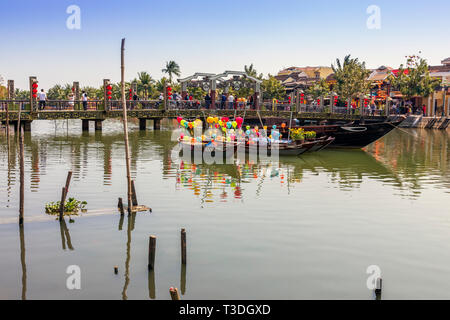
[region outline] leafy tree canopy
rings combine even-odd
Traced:
[[[365,66],[365,62],[360,62],[357,58],[353,58],[349,55],[347,55],[342,62],[338,59],[336,59],[336,66],[332,64],[332,68],[334,72],[334,76],[336,81],[334,88],[339,96],[345,99],[355,98],[361,95],[364,95],[368,93],[370,88],[370,83],[366,80],[370,74],[370,70],[367,70]]]
[[[430,77],[429,67],[425,59],[415,55],[407,56],[406,66],[402,64],[398,71],[397,76],[393,75],[390,78],[391,84],[394,88],[399,90],[408,100],[415,96],[419,96],[426,97],[430,96],[439,85],[441,80]]]

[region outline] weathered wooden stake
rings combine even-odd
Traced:
[[[131,181],[132,195],[132,202],[133,206],[138,206],[137,196],[135,188],[134,180]]]
[[[59,217],[60,221],[62,221],[64,214],[65,201],[68,193],[69,188],[72,175],[72,171],[69,171],[67,176],[66,181],[65,187],[63,187],[62,192],[60,206],[60,212]]]
[[[121,95],[123,114],[123,125],[124,131],[125,151],[126,159],[127,181],[127,187],[128,209],[128,213],[131,214],[132,210],[132,203],[131,180],[130,161],[129,144],[128,133],[127,116],[127,112],[125,90],[125,64],[124,60],[125,42],[125,38],[123,38],[121,42]]]
[[[124,210],[122,198],[119,197],[118,203],[118,207],[121,215],[124,215]]]
[[[180,300],[180,296],[177,288],[172,287],[169,289],[172,300]]]
[[[118,266],[114,266],[114,273],[117,274],[118,274]]]
[[[186,263],[186,232],[185,228],[182,228],[181,231],[181,256],[182,264],[185,265]]]
[[[20,139],[21,125],[21,105],[19,102],[18,106],[19,112],[18,110],[18,114],[17,131],[17,135],[18,139]]]
[[[6,110],[5,108],[6,114],[6,130],[7,142],[8,156],[9,154],[10,148],[9,125],[9,104],[7,101],[6,106]]]
[[[155,265],[155,260],[156,242],[156,236],[153,236],[153,235],[149,237],[149,247],[148,264],[148,268],[151,270],[153,270]]]
[[[23,130],[20,129],[19,146],[19,154],[20,154],[19,158],[20,166],[20,197],[19,216],[19,225],[23,225],[24,215],[24,145]]]
[[[66,188],[64,187],[62,187],[62,191],[60,205],[59,220],[62,221],[63,219],[64,214],[64,210],[66,194]]]
[[[66,195],[67,195],[69,188],[69,187],[71,180],[72,175],[72,171],[69,171],[66,179],[65,190],[66,188]]]
[[[377,278],[376,283],[375,294],[378,295],[376,296],[381,295],[382,291],[382,278]]]

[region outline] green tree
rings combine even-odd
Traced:
[[[161,79],[156,82],[155,87],[158,93],[163,93],[165,85],[169,84],[169,80],[165,77],[162,77]]]
[[[391,85],[395,88],[401,91],[402,95],[409,99],[413,98],[414,96],[429,97],[440,84],[440,80],[431,77],[429,71],[429,67],[425,59],[415,55],[407,56],[406,66],[401,65],[396,76],[393,75],[390,77]]]
[[[19,100],[26,100],[30,98],[30,91],[26,90],[22,90],[18,88],[16,88],[15,91],[15,98]]]
[[[365,62],[359,62],[358,58],[352,58],[349,54],[344,58],[343,63],[338,59],[336,59],[336,66],[332,65],[336,82],[334,89],[340,97],[346,100],[348,99],[355,98],[368,93],[370,88],[370,83],[366,80],[370,74],[370,70],[367,70],[365,66]]]
[[[169,76],[169,80],[171,84],[173,75],[180,76],[181,73],[179,65],[174,61],[168,61],[170,62],[166,62],[166,65],[164,69],[162,69],[163,74],[164,73],[167,73]]]
[[[63,86],[59,84],[55,85],[49,89],[48,88],[47,96],[49,100],[67,100],[69,99],[69,95],[72,94],[72,87],[70,84],[66,84]]]
[[[316,99],[322,96],[326,96],[329,94],[330,90],[329,86],[325,79],[321,79],[321,80],[317,82],[306,90],[306,94],[311,96],[315,99]]]
[[[249,66],[245,65],[244,68],[245,73],[248,75],[261,80],[263,79],[263,75],[261,72],[259,75],[254,67],[253,63]]]
[[[192,95],[194,99],[201,100],[205,98],[206,92],[200,87],[191,87],[193,88],[188,88],[188,93]]]
[[[262,83],[263,97],[263,99],[271,99],[269,100],[276,99],[283,99],[286,94],[286,90],[279,80],[278,80],[273,76],[269,74],[268,79],[264,79]]]

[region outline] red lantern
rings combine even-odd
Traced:
[[[105,88],[109,91],[112,90],[112,86],[110,85],[109,85]]]
[[[37,93],[37,89],[32,89],[32,93],[34,94]]]
[[[36,96],[38,95],[34,93],[32,96],[34,98],[38,97]]]
[[[72,92],[76,91],[75,90],[74,86],[73,88],[72,86]]]
[[[334,106],[337,106],[338,102],[338,96],[334,96]]]
[[[108,91],[107,94],[107,95],[111,95],[112,93],[112,91]]]
[[[319,99],[317,99],[317,104],[320,105],[321,100]]]
[[[33,87],[34,89],[38,88],[38,85],[35,81],[32,85],[32,89]]]
[[[107,97],[109,101],[110,100],[113,98],[110,96]]]

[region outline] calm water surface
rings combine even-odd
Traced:
[[[138,213],[135,217],[121,219],[116,207],[118,197],[126,198],[126,183],[122,129],[120,122],[106,120],[103,133],[82,133],[80,121],[35,121],[31,134],[25,135],[25,226],[21,231],[17,224],[19,193],[17,146],[13,144],[8,158],[5,134],[0,135],[0,299],[170,299],[168,288],[174,285],[183,291],[182,299],[373,299],[373,293],[366,288],[367,266],[378,265],[383,273],[383,299],[450,299],[450,202],[449,132],[417,130],[397,130],[363,150],[328,151],[297,157],[282,158],[279,162],[241,163],[225,165],[197,165],[171,160],[170,130],[139,132],[136,125],[131,126],[132,175],[135,180],[139,203],[152,207],[153,213]],[[62,224],[45,214],[45,203],[58,200],[68,170],[74,171],[69,195],[88,202],[88,212]],[[66,284],[68,265],[78,265],[81,269],[81,290],[67,290]],[[147,272],[148,235],[157,235],[156,272]],[[182,227],[187,228],[188,262],[186,269],[180,265],[179,232]],[[115,265],[119,266],[119,275],[112,273]]]

